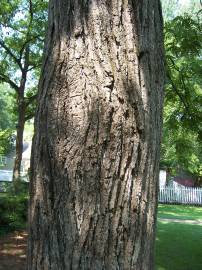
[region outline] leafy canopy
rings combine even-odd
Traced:
[[[1,110],[0,121],[0,154],[8,154],[11,145],[11,141],[16,125],[19,105],[25,105],[26,109],[26,113],[25,120],[34,116],[36,92],[41,63],[43,43],[46,22],[47,20],[47,1],[35,0],[1,0],[0,3],[0,84],[0,106]]]
[[[47,19],[47,1],[31,0],[9,0],[11,1],[2,0],[0,3],[0,73],[0,81],[8,83],[18,93],[18,88],[22,85],[24,80],[26,84],[25,90],[25,95],[27,103],[27,107],[30,106],[33,100],[31,97],[36,93],[41,64],[45,27]],[[30,110],[33,111],[32,106],[26,110],[29,118]]]
[[[171,168],[173,172],[180,168],[193,174],[198,176],[202,176],[202,164],[201,166],[202,154],[201,142],[202,136],[202,87],[201,89],[202,83],[202,59],[201,55],[202,47],[202,37],[201,33],[202,27],[202,23],[200,17],[200,11],[197,11],[194,15],[187,13],[170,19],[165,22],[165,33],[166,71],[167,79],[164,112],[164,125],[162,149],[161,165]]]

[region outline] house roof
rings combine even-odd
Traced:
[[[180,184],[187,187],[194,187],[194,180],[190,178],[185,177],[187,178],[179,177],[174,177],[174,179],[173,180],[179,184]]]

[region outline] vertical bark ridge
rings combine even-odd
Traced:
[[[108,270],[152,269],[153,241],[157,185],[161,119],[162,108],[163,68],[162,32],[158,2],[154,0],[135,1],[123,0],[100,1],[92,0],[79,1],[51,0],[49,6],[49,27],[39,91],[39,103],[35,125],[36,133],[33,144],[31,184],[29,254],[29,270],[38,270],[42,269],[55,270],[99,269]]]

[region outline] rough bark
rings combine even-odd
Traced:
[[[91,270],[141,270],[153,269],[153,261],[159,162],[159,154],[162,119],[163,85],[164,81],[162,27],[161,10],[159,0],[130,1],[124,0],[87,1],[51,0],[49,6],[49,23],[44,60],[39,89],[39,102],[35,124],[35,134],[32,152],[30,195],[28,265],[28,270]]]

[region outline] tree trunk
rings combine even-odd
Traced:
[[[92,1],[52,0],[49,5],[49,25],[46,43],[45,54],[39,89],[39,102],[35,124],[35,134],[32,151],[30,196],[29,225],[28,270],[132,270],[153,269],[154,244],[159,165],[159,154],[162,119],[163,87],[164,81],[162,27],[161,8],[158,0],[131,1],[119,0]]]
[[[22,158],[23,146],[23,137],[25,121],[25,104],[24,99],[23,97],[19,97],[18,100],[18,120],[16,128],[17,132],[16,141],[16,154],[14,162],[13,173],[13,179],[14,183],[18,180],[20,179],[21,167]]]
[[[14,163],[13,174],[13,181],[15,185],[15,191],[17,187],[18,182],[16,181],[20,179],[21,167],[23,148],[23,137],[25,121],[26,104],[25,103],[25,90],[29,65],[29,46],[27,46],[26,49],[26,53],[24,62],[24,66],[22,70],[22,74],[20,82],[20,86],[18,90],[18,97],[17,101],[18,109],[18,120],[16,130],[17,130],[16,143],[16,154]]]

